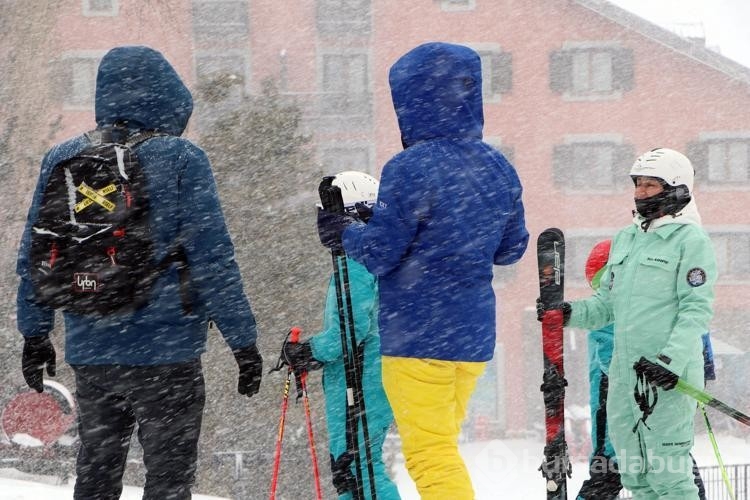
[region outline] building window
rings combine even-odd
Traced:
[[[73,54],[64,54],[57,68],[58,73],[57,77],[60,85],[60,94],[64,107],[68,109],[92,109],[93,107],[98,67],[102,54],[72,53]]]
[[[248,33],[248,10],[247,1],[243,0],[230,1],[226,0],[192,0],[192,9],[193,27],[195,36],[198,41],[218,41],[222,42],[233,41],[246,37]]]
[[[371,115],[371,94],[369,90],[369,80],[368,57],[366,53],[331,53],[322,55],[321,64],[321,115]]]
[[[482,89],[483,97],[485,102],[499,102],[501,95],[510,91],[512,86],[512,55],[507,52],[503,52],[498,49],[486,49],[476,48],[481,59],[482,71]]]
[[[696,167],[696,177],[708,185],[746,185],[750,183],[750,134],[712,133],[703,135],[702,140],[688,144],[687,155]]]
[[[575,137],[567,139],[565,144],[555,146],[553,153],[553,171],[555,183],[561,187],[586,192],[607,190],[611,192],[617,189],[625,178],[625,164],[632,163],[635,152],[633,145],[623,144],[620,138],[603,135],[590,137]]]
[[[320,159],[325,173],[333,173],[350,170],[366,172],[370,172],[370,148],[366,145],[335,145],[337,146],[321,147]]]
[[[119,9],[118,0],[83,0],[82,3],[83,15],[91,17],[98,16],[117,16]]]
[[[476,0],[440,0],[440,6],[442,10],[447,12],[464,11],[474,10],[476,7]]]
[[[371,0],[317,0],[317,5],[316,20],[318,29],[321,33],[328,34],[344,35],[348,34],[361,35],[368,35],[371,30]]]
[[[550,88],[554,91],[569,99],[585,99],[618,98],[623,92],[633,89],[633,59],[632,50],[609,44],[582,44],[568,44],[561,50],[550,53]]]
[[[742,228],[735,231],[728,231],[724,230],[714,231],[708,228],[709,233],[714,246],[716,257],[719,277],[722,282],[742,282],[746,281],[746,277],[750,271],[750,229]]]

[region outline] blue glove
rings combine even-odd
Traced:
[[[343,231],[356,220],[352,216],[342,213],[333,213],[319,208],[318,213],[317,224],[320,241],[326,247],[333,251],[343,251],[343,248],[341,239]]]

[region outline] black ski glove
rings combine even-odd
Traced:
[[[352,464],[354,460],[354,455],[349,451],[345,451],[336,460],[332,454],[330,455],[332,478],[332,482],[337,491],[338,495],[344,495],[351,492],[356,492],[357,488],[357,481],[352,471]]]
[[[232,352],[237,362],[239,368],[238,389],[238,393],[251,397],[258,393],[261,381],[263,361],[256,344],[247,347],[233,350]]]
[[[297,342],[285,341],[282,347],[282,351],[281,355],[287,365],[291,366],[296,375],[321,368],[322,364],[313,357],[312,350],[309,342]]]
[[[570,303],[566,302],[559,303],[553,304],[546,304],[538,297],[536,300],[536,309],[537,319],[540,323],[543,319],[545,312],[549,310],[562,310],[563,314],[563,326],[567,325],[569,321],[572,309]]]
[[[670,390],[674,388],[678,381],[678,375],[656,363],[650,361],[644,357],[642,357],[634,364],[634,368],[638,376],[644,376],[646,380],[666,390]]]
[[[357,212],[359,218],[363,223],[368,223],[373,214],[373,208],[362,202],[355,203],[355,208]]]
[[[352,216],[342,213],[335,213],[320,209],[318,209],[317,224],[319,236],[321,243],[327,248],[334,251],[339,251],[343,250],[341,238],[343,233],[346,228],[356,220]]]
[[[24,378],[28,386],[40,393],[43,392],[43,373],[45,365],[49,376],[55,376],[56,372],[56,353],[48,335],[25,338],[22,356],[22,370]]]
[[[577,500],[616,500],[619,495],[622,488],[618,466],[614,458],[601,455],[594,455],[590,460],[589,471],[590,477],[583,482],[578,494]]]

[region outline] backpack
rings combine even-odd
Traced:
[[[52,308],[83,315],[100,315],[131,312],[146,304],[156,278],[173,262],[182,262],[180,277],[184,284],[182,269],[186,269],[186,260],[182,246],[170,251],[165,259],[158,263],[154,263],[154,249],[149,222],[149,198],[145,176],[133,148],[147,139],[165,134],[153,131],[136,132],[122,140],[116,140],[118,130],[109,128],[87,133],[90,145],[75,156],[54,166],[44,188],[37,217],[32,226],[30,250],[30,276],[38,302]]]

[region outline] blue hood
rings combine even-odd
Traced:
[[[483,121],[481,63],[479,55],[469,47],[439,42],[430,42],[419,46],[402,56],[390,69],[389,76],[392,98],[399,125],[404,146],[408,147],[425,140],[437,138],[482,138]]]
[[[175,136],[180,136],[185,129],[192,113],[193,103],[191,94],[174,69],[159,51],[143,46],[124,46],[112,49],[103,58],[99,66],[96,85],[95,110],[95,119],[99,127],[113,124],[119,121],[126,121],[138,128],[159,130]]]

